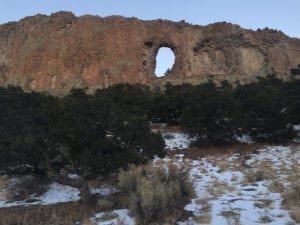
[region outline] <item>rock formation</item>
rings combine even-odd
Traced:
[[[290,38],[281,32],[268,29],[255,31],[243,29],[239,26],[226,23],[217,23],[206,26],[191,25],[184,22],[174,22],[162,20],[144,21],[133,18],[114,16],[103,18],[96,16],[85,16],[77,17],[69,12],[60,12],[47,16],[38,14],[34,16],[25,18],[17,22],[12,22],[0,25],[0,85],[20,85],[26,90],[47,91],[57,94],[64,94],[73,87],[86,87],[90,90],[106,87],[113,84],[122,82],[148,84],[154,86],[160,86],[169,81],[176,84],[187,82],[198,83],[211,79],[217,81],[223,80],[247,82],[253,81],[257,75],[264,75],[275,72],[282,78],[288,78],[290,74],[290,69],[300,63],[300,39]],[[160,47],[170,47],[176,55],[175,63],[170,73],[166,77],[158,78],[154,75],[155,66],[155,57]]]

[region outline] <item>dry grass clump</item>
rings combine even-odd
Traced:
[[[222,211],[221,214],[226,220],[227,224],[230,225],[240,225],[240,221],[239,223],[240,218],[240,214],[232,210],[228,211]]]
[[[149,166],[130,166],[128,171],[121,170],[118,176],[118,183],[121,191],[127,193],[129,197],[128,202],[131,210],[138,220],[139,224],[149,224],[155,222],[162,222],[164,221],[172,224],[178,220],[182,215],[182,208],[186,203],[194,194],[192,183],[189,178],[189,172],[186,168],[177,166],[174,164],[169,163],[166,168],[153,167]]]
[[[245,182],[248,183],[253,183],[265,180],[273,180],[275,178],[275,174],[273,170],[271,168],[267,169],[263,169],[260,168],[254,171],[252,170],[246,172],[245,175]]]
[[[269,188],[269,189],[271,192],[278,193],[283,193],[285,189],[285,186],[280,182],[276,180],[274,180],[270,183]]]
[[[229,144],[231,145],[213,146],[203,146],[195,148],[195,147],[182,150],[183,149],[171,150],[173,151],[168,151],[168,155],[171,156],[177,154],[183,154],[184,152],[185,158],[192,159],[198,159],[203,157],[212,156],[222,156],[226,159],[226,155],[232,155],[236,153],[243,154],[256,152],[256,150],[262,145],[256,144],[235,144],[233,145]]]
[[[234,187],[227,184],[223,182],[219,182],[217,178],[214,178],[212,182],[207,187],[209,193],[212,197],[214,199],[218,199],[220,195],[222,195],[227,193],[232,192],[234,191]]]
[[[204,213],[204,214],[200,216],[196,216],[194,219],[197,223],[204,224],[210,224],[211,222],[211,217],[210,213]]]
[[[97,223],[89,218],[85,218],[83,221],[83,225],[97,225]]]
[[[300,207],[298,206],[299,207],[295,207],[291,209],[291,217],[298,223],[300,223]]]
[[[0,200],[2,195],[3,197],[5,194],[5,188],[7,185],[8,181],[8,177],[6,176],[0,176]]]
[[[229,163],[224,160],[224,161],[219,162],[218,167],[219,167],[219,171],[218,172],[222,173],[228,171],[229,169]]]
[[[0,176],[0,188],[5,188],[3,187],[7,184],[8,180],[8,176],[6,175],[2,175],[4,176]]]
[[[273,221],[268,215],[264,215],[260,217],[260,222],[263,223],[271,223]]]
[[[288,192],[284,194],[284,203],[290,210],[292,218],[298,223],[300,222],[300,184],[294,184]]]
[[[97,210],[101,211],[105,211],[110,210],[114,208],[117,202],[117,199],[113,196],[107,196],[103,197],[97,200],[96,205]]]
[[[201,213],[200,215],[194,216],[194,220],[198,223],[203,224],[209,224],[211,221],[211,206],[210,199],[208,198],[203,198],[205,199],[200,199],[196,200],[196,204],[199,205],[201,205]]]
[[[87,204],[83,204],[78,201],[76,202],[71,202],[63,203],[48,205],[34,205],[26,207],[18,207],[0,208],[0,224],[3,225],[71,225],[78,224],[93,225],[95,225],[93,220],[89,219],[96,214],[96,212],[93,206]],[[89,220],[91,220],[89,224]]]
[[[263,199],[259,201],[254,203],[254,205],[255,207],[264,209],[268,208],[272,205],[273,201],[274,200],[268,199]]]
[[[290,211],[291,217],[297,222],[295,223],[300,223],[300,169],[296,154],[295,153],[300,150],[299,146],[298,148],[295,148],[293,153],[294,153],[293,157],[291,171],[290,169],[288,180],[292,184],[286,190],[285,194],[283,195],[284,201],[283,199],[283,203]]]

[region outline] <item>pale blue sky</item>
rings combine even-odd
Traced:
[[[27,16],[33,15],[40,13],[48,15],[54,12],[63,10],[66,11],[71,11],[78,16],[87,14],[98,15],[102,17],[112,15],[120,15],[148,20],[160,18],[176,21],[184,20],[193,24],[205,25],[220,21],[225,21],[240,25],[242,28],[254,29],[267,27],[283,31],[287,35],[300,38],[300,0],[204,0],[153,0],[149,1],[143,0],[0,0],[0,24],[10,21],[15,21]]]
[[[160,77],[164,76],[167,70],[172,68],[175,62],[175,55],[170,48],[163,47],[159,49],[156,59],[156,67],[155,72],[156,76]]]
[[[153,0],[149,1],[143,0],[0,0],[1,5],[0,10],[0,23],[18,20],[24,17],[40,13],[49,15],[53,12],[62,10],[74,12],[77,15],[89,14],[102,16],[115,15],[121,15],[131,17],[136,17],[147,20],[160,18],[178,21],[183,19],[194,24],[205,25],[219,21],[225,21],[238,24],[245,28],[255,29],[267,27],[281,30],[289,36],[300,37],[300,0],[205,0]]]

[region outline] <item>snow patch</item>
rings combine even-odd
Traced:
[[[43,195],[39,196],[31,196],[31,197],[30,201],[26,200],[22,201],[8,202],[5,198],[5,196],[1,196],[0,201],[0,208],[4,208],[16,206],[20,206],[39,205],[47,205],[65,202],[77,201],[80,200],[80,193],[79,189],[64,185],[57,183],[52,183],[51,185],[50,183],[48,190]]]
[[[111,212],[102,212],[97,214],[92,218],[90,219],[98,225],[115,225],[122,224],[131,225],[135,225],[135,221],[134,220],[129,214],[129,210],[127,209],[118,209],[120,210],[115,210]]]
[[[242,143],[251,144],[249,143],[254,143],[251,137],[247,135],[241,135],[243,136],[239,136],[235,139],[239,142]]]
[[[184,149],[188,148],[191,143],[191,142],[196,140],[195,138],[191,137],[187,134],[178,132],[163,132],[162,134],[165,141],[166,147],[166,149],[174,150],[179,149]]]
[[[119,192],[120,191],[116,188],[112,186],[108,186],[104,185],[100,187],[91,188],[90,190],[92,194],[99,194],[103,196],[108,196],[115,193]]]
[[[68,176],[69,179],[78,180],[82,179],[81,178],[78,174],[73,174],[69,173]]]
[[[299,163],[299,150],[281,146],[265,147],[258,150],[259,154],[250,154],[244,165],[245,167],[241,169],[241,160],[244,155],[236,154],[230,156],[226,155],[222,155],[208,156],[198,160],[191,160],[190,165],[193,165],[190,172],[191,179],[194,181],[194,185],[196,196],[189,204],[185,206],[185,210],[192,212],[194,216],[187,221],[178,223],[178,225],[200,224],[194,218],[203,216],[206,212],[211,221],[207,224],[219,225],[238,224],[257,225],[265,223],[273,225],[292,224],[294,223],[287,210],[282,207],[282,198],[281,193],[273,193],[269,188],[272,181],[266,178],[259,181],[245,182],[246,177],[246,173],[255,174],[255,171],[260,170],[261,163],[265,163],[269,165],[269,169],[264,170],[272,170],[276,176],[276,180],[288,186],[288,175],[293,173],[293,166],[295,166],[295,158]],[[226,166],[225,170],[222,166]],[[284,170],[280,169],[284,166]]]
[[[298,125],[294,125],[294,129],[297,131],[300,131],[300,124],[296,124]]]
[[[69,186],[64,185],[57,183],[52,183],[49,187],[48,191],[41,196],[39,198],[41,203],[40,204],[44,205],[51,204],[55,204],[61,202],[65,202],[76,201],[80,200],[80,192],[78,188],[76,188]]]

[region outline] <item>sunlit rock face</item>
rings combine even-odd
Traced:
[[[156,87],[162,87],[167,81],[177,84],[189,82],[195,84],[211,79],[218,82],[225,79],[231,81],[252,82],[256,76],[276,72],[280,77],[288,79],[290,73],[290,69],[300,64],[300,40],[287,37],[282,32],[266,29],[257,31],[245,30],[236,25],[225,23],[217,23],[206,26],[197,26],[188,24],[184,22],[173,22],[161,20],[144,21],[133,18],[114,16],[103,18],[95,16],[88,16],[76,17],[70,12],[58,12],[50,16],[40,15],[25,18],[20,21],[0,25],[0,85],[19,85],[26,90],[45,91],[56,94],[64,94],[74,87],[88,88],[91,92],[97,88],[104,88],[116,83],[146,84]],[[160,47],[170,47],[176,56],[175,64],[167,76],[159,78],[155,76],[155,58]]]

